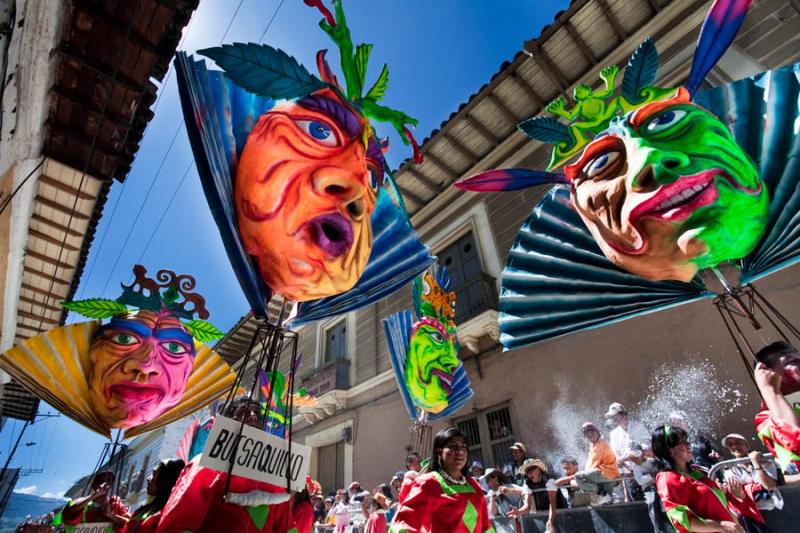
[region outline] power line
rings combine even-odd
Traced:
[[[122,256],[122,252],[127,244],[135,228],[142,211],[156,182],[157,182],[162,168],[167,159],[176,138],[184,124],[184,120],[181,120],[174,134],[171,142],[159,165],[159,169],[157,172],[139,209],[135,220],[130,229],[123,243],[120,253],[115,261],[114,265],[110,271],[100,294],[104,294],[107,287]],[[242,5],[244,0],[240,0],[236,8],[220,41],[220,43],[223,41],[232,25]]]
[[[129,44],[133,23],[139,11],[139,5],[137,2],[133,9],[132,15],[128,22],[125,37],[125,44],[121,49],[111,77],[109,81],[108,89],[101,108],[99,116],[100,118],[94,133],[88,156],[85,163],[72,207],[67,221],[65,227],[69,228],[71,226],[90,163],[94,154],[106,110],[111,98],[112,90]],[[69,233],[65,232],[61,243],[47,294],[44,301],[44,308],[48,307],[58,272],[59,266]],[[43,313],[37,330],[41,331],[47,313]]]
[[[77,299],[84,293],[92,274],[105,241],[113,222],[120,200],[124,193],[126,187],[130,180],[123,181],[122,188],[116,198],[110,214],[110,218],[96,250],[85,279],[87,283],[82,283],[80,289]],[[161,102],[171,75],[174,69],[172,61],[170,63],[167,74],[161,86],[162,88],[159,92],[153,110],[154,117]],[[192,25],[196,19],[197,10],[192,15],[192,16],[180,41],[177,46],[178,50],[188,37]],[[146,125],[141,138],[143,138],[153,121],[149,121]]]
[[[159,222],[152,231],[144,248],[136,263],[140,265],[143,259],[162,223],[184,181],[194,162],[190,161],[189,165],[183,175],[179,184],[175,190],[169,202],[159,218]],[[262,32],[258,42],[262,41],[276,18],[285,0],[281,0],[267,24]],[[231,26],[233,20],[232,18],[220,42],[223,42]],[[234,18],[238,12],[238,7],[241,7],[241,1],[234,14]]]

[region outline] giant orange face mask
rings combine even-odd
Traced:
[[[292,300],[306,301],[347,291],[355,285],[365,268],[372,248],[371,216],[383,175],[383,161],[375,142],[365,143],[364,129],[369,127],[365,120],[331,90],[326,89],[296,102],[281,103],[262,115],[247,140],[236,170],[235,203],[239,228],[247,252],[256,259],[260,273],[267,285]]]

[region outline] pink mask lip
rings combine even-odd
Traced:
[[[309,229],[312,242],[330,257],[336,258],[345,254],[350,250],[354,240],[352,222],[337,211],[316,216],[312,219],[304,223],[300,230],[307,228]]]
[[[164,395],[164,391],[162,387],[150,384],[144,384],[128,381],[111,384],[106,389],[106,395],[109,399],[113,394],[122,399],[139,403],[151,402],[154,400],[160,400]]]
[[[454,380],[454,375],[447,373],[442,370],[438,369],[432,369],[430,374],[438,376],[441,385],[445,392],[449,395],[452,391],[452,383]]]
[[[633,248],[612,240],[604,238],[607,245],[616,251],[628,255],[641,255],[646,252],[648,243],[645,235],[640,228],[640,219],[649,218],[659,219],[670,222],[679,222],[684,220],[700,208],[715,203],[718,198],[718,191],[715,179],[719,176],[735,188],[751,195],[757,195],[763,190],[763,182],[755,189],[750,189],[739,184],[725,171],[719,168],[713,168],[691,175],[681,176],[672,183],[662,186],[655,195],[636,207],[629,216],[631,224],[642,237],[642,243],[639,247]],[[688,189],[697,186],[705,187],[694,196],[689,197],[686,203],[681,203],[658,210],[659,205]]]

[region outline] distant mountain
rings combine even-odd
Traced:
[[[43,498],[38,496],[13,492],[4,514],[0,520],[0,533],[13,533],[17,525],[24,520],[26,516],[38,517],[47,514],[64,505],[66,500]]]

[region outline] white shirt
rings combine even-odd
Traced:
[[[619,459],[630,455],[632,444],[650,441],[651,436],[647,429],[641,424],[632,420],[628,420],[627,425],[627,430],[620,425],[611,431],[609,440],[609,444],[615,456]]]

